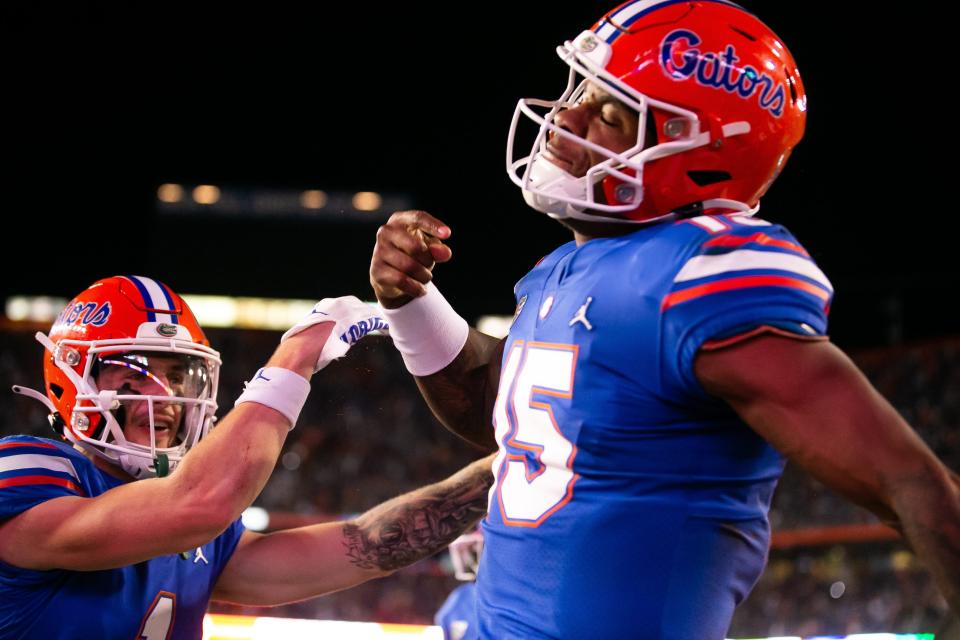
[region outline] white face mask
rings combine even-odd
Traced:
[[[113,445],[125,447],[116,460],[125,471],[138,478],[154,474],[163,475],[172,470],[187,451],[204,435],[208,425],[207,407],[212,388],[210,365],[203,357],[193,355],[138,351],[134,352],[103,354],[95,359],[92,374],[96,381],[99,401],[111,399],[106,429],[111,432]]]

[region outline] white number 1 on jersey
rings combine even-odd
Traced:
[[[490,504],[498,503],[503,520],[507,525],[537,527],[570,500],[578,476],[571,470],[577,449],[562,433],[549,403],[535,400],[535,396],[549,396],[565,399],[571,399],[579,347],[572,345],[516,341],[510,348],[502,371],[494,415],[499,452],[492,465],[497,480],[491,490]],[[531,453],[537,461],[537,468],[531,471],[526,462]]]
[[[176,594],[160,590],[155,598],[142,623],[140,632],[136,635],[137,640],[168,640],[172,629],[172,623],[174,618],[176,605]]]

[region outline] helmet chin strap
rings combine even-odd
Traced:
[[[169,460],[166,454],[160,453],[154,458],[154,467],[156,470],[156,477],[161,478],[168,476],[170,471],[170,465]]]
[[[521,192],[528,206],[557,220],[572,219],[598,223],[613,223],[623,225],[645,225],[675,217],[673,212],[645,220],[632,220],[624,217],[606,216],[596,212],[589,212],[586,203],[578,201],[577,194],[582,194],[582,183],[584,179],[577,179],[541,156],[537,155],[532,160],[530,171],[531,181],[537,185],[537,189],[525,189]],[[632,189],[639,190],[641,186],[631,186]],[[639,206],[639,202],[631,206]]]
[[[536,185],[536,189],[523,189],[522,193],[527,205],[556,219],[564,219],[571,218],[594,222],[635,223],[622,217],[617,217],[586,213],[580,203],[571,201],[582,200],[582,179],[576,178],[540,155],[536,155],[531,159],[530,176],[531,183]]]
[[[131,476],[137,479],[141,479],[155,476],[155,474],[149,467],[149,460],[142,457],[124,453],[118,456],[118,462],[120,467]]]
[[[136,479],[142,479],[156,477],[160,478],[168,476],[172,470],[172,466],[167,455],[163,453],[159,453],[152,461],[144,457],[124,453],[119,455],[118,460],[119,465],[123,470]],[[150,467],[152,462],[153,468]]]

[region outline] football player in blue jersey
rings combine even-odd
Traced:
[[[475,579],[483,547],[482,531],[477,530],[461,535],[449,545],[449,554],[455,577],[464,582],[453,590],[438,610],[434,618],[435,624],[443,630],[445,640],[465,640],[476,633]]]
[[[756,217],[760,199],[781,171],[804,131],[807,99],[795,62],[781,40],[754,15],[725,0],[635,0],[613,9],[591,28],[556,49],[569,71],[568,85],[557,100],[520,100],[508,136],[507,171],[529,205],[570,227],[574,239],[545,257],[515,286],[516,315],[506,340],[497,341],[469,328],[431,283],[433,264],[450,260],[450,228],[426,212],[397,212],[379,231],[369,273],[397,346],[434,412],[450,429],[482,447],[497,448],[477,591],[478,633],[482,638],[629,638],[720,640],[727,631],[735,606],[745,598],[763,570],[769,544],[768,508],[786,458],[899,529],[936,579],[953,610],[960,610],[960,483],[827,336],[827,316],[834,288],[801,245],[784,227]],[[533,144],[515,160],[520,123],[533,120]]]
[[[0,439],[0,635],[5,639],[129,638],[175,640],[200,639],[204,614],[210,598],[249,605],[272,605],[309,598],[387,574],[444,547],[484,514],[490,461],[473,464],[447,480],[387,502],[354,519],[265,534],[245,531],[238,516],[256,497],[274,468],[286,434],[293,426],[310,390],[309,378],[382,320],[356,298],[323,299],[306,319],[288,331],[266,366],[255,374],[229,414],[213,429],[220,361],[184,300],[160,281],[134,276],[102,279],[76,297],[59,316],[49,335],[36,334],[45,349],[45,394],[15,386],[14,390],[44,402],[65,442],[22,435]]]

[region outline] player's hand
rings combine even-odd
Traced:
[[[370,281],[379,302],[385,308],[396,308],[402,306],[414,298],[425,294],[424,286],[431,281],[434,264],[450,261],[452,251],[443,241],[450,237],[451,231],[443,222],[423,211],[412,210],[394,213],[387,222],[379,228],[370,266]]]
[[[337,298],[325,298],[317,303],[311,313],[286,332],[281,339],[281,343],[285,343],[296,335],[310,338],[300,349],[311,355],[313,372],[317,372],[332,361],[345,355],[350,347],[371,331],[387,332],[388,326],[381,314],[379,309],[352,296],[345,296]],[[328,331],[314,328],[318,325],[332,323],[333,327]]]

